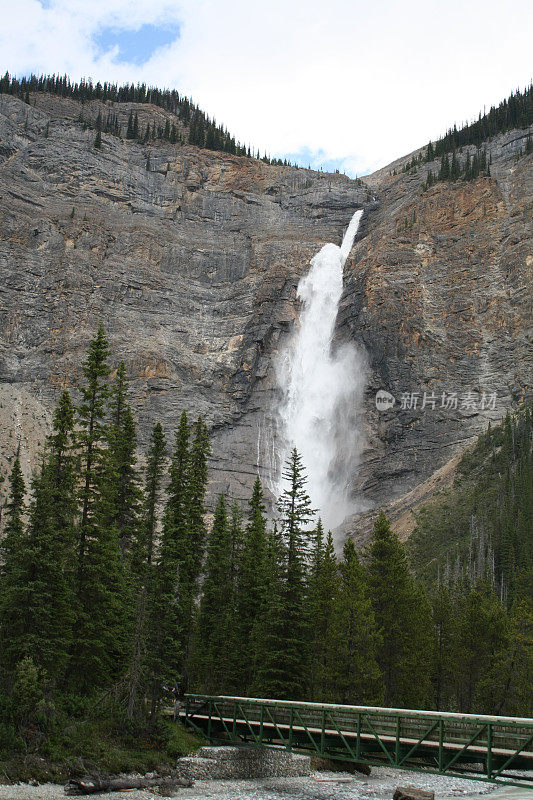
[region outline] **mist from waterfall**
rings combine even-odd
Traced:
[[[356,417],[361,403],[364,386],[363,360],[353,345],[345,343],[333,349],[334,330],[343,288],[343,267],[352,247],[363,213],[360,209],[353,216],[340,247],[332,243],[327,244],[312,258],[310,270],[299,282],[297,294],[302,304],[298,328],[275,360],[275,369],[281,400],[278,409],[275,477],[271,488],[278,497],[284,488],[281,469],[292,447],[296,447],[301,455],[308,477],[308,491],[314,507],[318,509],[326,528],[335,528],[349,514],[357,510],[355,502],[350,496],[350,484],[362,444],[362,437],[358,432]]]

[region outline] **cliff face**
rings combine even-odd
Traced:
[[[416,174],[392,174],[408,157],[365,179],[382,203],[369,218],[366,236],[355,245],[345,279],[345,293],[339,328],[342,335],[364,342],[369,364],[369,379],[364,417],[367,430],[367,449],[358,480],[360,489],[376,506],[386,506],[400,533],[408,536],[415,520],[408,510],[451,481],[457,457],[479,432],[530,395],[532,382],[531,313],[533,258],[533,157],[518,155],[524,148],[527,130],[500,135],[486,145],[492,157],[491,176],[470,182],[440,183],[422,192],[429,168],[438,173],[438,162],[419,167]],[[373,399],[377,390],[386,389],[397,399],[394,407],[386,412],[378,412]],[[360,536],[368,532],[373,514],[367,515],[355,525]]]
[[[37,94],[29,106],[14,98],[0,95],[0,440],[4,470],[19,439],[26,469],[34,462],[60,387],[76,385],[85,348],[100,319],[105,324],[114,354],[127,362],[143,444],[156,420],[173,432],[183,406],[193,416],[202,413],[211,429],[214,453],[211,490],[245,498],[265,454],[258,437],[276,391],[271,359],[296,317],[295,288],[312,255],[327,241],[338,242],[355,209],[365,207],[364,223],[346,267],[345,291],[338,326],[338,339],[353,339],[367,355],[368,388],[361,420],[368,441],[354,486],[370,506],[393,501],[392,515],[408,527],[404,508],[437,483],[436,470],[449,474],[447,464],[492,417],[497,418],[524,396],[531,375],[526,333],[532,256],[531,239],[532,157],[513,158],[523,132],[503,136],[492,142],[492,177],[465,184],[439,184],[422,194],[425,166],[415,175],[390,176],[387,169],[368,178],[365,185],[342,176],[268,165],[257,161],[169,143],[142,145],[103,134],[101,150],[93,148],[94,131],[82,127],[77,103]],[[373,395],[381,387],[400,399],[401,392],[435,392],[437,409],[376,411]],[[497,393],[494,411],[439,409],[441,391]],[[366,532],[372,513],[345,526],[347,533]],[[166,113],[143,105],[144,115]],[[95,117],[96,107],[83,112]]]
[[[213,492],[224,490],[235,496],[246,496],[257,467],[257,410],[263,401],[260,384],[269,371],[269,358],[281,333],[293,321],[295,287],[310,258],[325,241],[338,241],[354,210],[372,201],[371,191],[343,176],[267,165],[259,161],[169,143],[147,146],[103,134],[102,149],[94,149],[95,130],[83,130],[75,102],[36,94],[37,107],[0,95],[0,217],[0,312],[1,316],[0,373],[5,401],[0,409],[4,459],[11,454],[20,438],[26,468],[33,462],[59,387],[76,385],[88,341],[101,319],[106,328],[115,357],[124,359],[132,379],[132,391],[140,425],[140,442],[146,442],[153,422],[161,421],[169,435],[176,427],[181,409],[204,416],[213,433]],[[96,115],[97,109],[82,109],[85,117]]]

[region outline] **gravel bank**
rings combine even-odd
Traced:
[[[214,780],[198,781],[192,788],[180,789],[175,796],[180,800],[286,800],[390,800],[396,786],[410,783],[418,787],[434,791],[436,800],[458,797],[478,797],[489,794],[496,789],[494,785],[454,778],[406,772],[387,768],[374,768],[370,776],[343,773],[315,772],[309,777],[271,778],[249,780]],[[49,784],[34,786],[24,784],[10,786],[0,785],[0,800],[64,800],[63,786]],[[154,800],[155,793],[143,790],[90,795],[97,800]],[[533,793],[526,792],[521,797],[532,799]]]

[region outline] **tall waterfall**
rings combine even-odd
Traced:
[[[333,350],[332,342],[343,286],[343,267],[352,247],[363,212],[359,210],[353,215],[340,247],[331,243],[325,245],[312,259],[309,272],[299,282],[297,294],[302,303],[298,329],[278,356],[275,365],[281,400],[278,410],[277,478],[272,488],[278,496],[284,488],[280,469],[292,447],[296,447],[301,454],[308,478],[308,490],[314,507],[318,509],[326,527],[333,528],[356,509],[349,495],[349,482],[357,461],[362,439],[358,436],[355,416],[361,401],[364,380],[362,360],[353,346],[345,344]]]

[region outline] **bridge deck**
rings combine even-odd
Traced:
[[[181,716],[187,724],[201,731],[212,741],[251,742],[262,746],[281,745],[288,749],[309,750],[322,756],[370,764],[378,764],[507,783],[533,788],[533,775],[524,774],[533,768],[533,719],[420,711],[416,710],[336,705],[221,696],[188,695]]]

